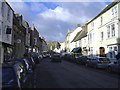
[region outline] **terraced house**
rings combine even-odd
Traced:
[[[119,52],[120,52],[120,2],[113,2],[110,4],[104,9],[94,18],[87,23],[87,27],[88,31],[87,35],[88,41],[88,47],[86,48],[89,48],[88,55],[95,55],[106,56],[112,59],[115,59],[115,55]]]
[[[13,44],[12,41],[12,33],[13,19],[13,15],[14,11],[13,10],[9,5],[7,2],[3,2],[0,0],[0,63],[2,63],[9,57],[11,57]]]

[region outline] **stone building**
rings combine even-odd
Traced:
[[[13,10],[7,2],[3,2],[0,0],[0,63],[4,63],[3,62],[8,60],[12,57],[13,45],[12,40],[13,26],[13,15],[14,11]]]
[[[38,43],[39,37],[39,33],[35,27],[34,24],[30,29],[30,39],[31,53],[34,53],[32,54],[36,53],[35,54],[38,53],[39,53],[39,41]]]
[[[24,26],[22,25],[23,19],[22,15],[18,14],[14,14],[13,21],[13,39],[14,45],[13,43],[14,47],[14,51],[13,49],[14,57],[23,57],[23,56],[25,52],[25,40],[26,30]]]

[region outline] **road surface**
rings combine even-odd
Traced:
[[[117,74],[112,74],[107,72],[103,70],[98,70],[93,68],[87,67],[80,65],[63,60],[62,61],[61,63],[57,62],[51,62],[50,59],[45,59],[39,64],[38,64],[35,70],[33,78],[33,87],[36,88],[118,88],[119,80],[119,78]]]

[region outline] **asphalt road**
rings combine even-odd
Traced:
[[[44,59],[39,65],[38,64],[34,73],[33,80],[33,88],[118,88],[119,84],[119,78],[117,74],[113,74],[106,72],[102,70],[99,70],[87,67],[73,63],[64,60],[63,59],[61,63],[57,62],[51,62],[50,59]]]

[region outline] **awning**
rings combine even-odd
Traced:
[[[72,48],[74,49],[70,52],[77,53],[81,53],[82,50],[81,47],[76,47],[78,48]]]
[[[85,30],[81,30],[83,31],[78,32],[74,39],[73,38],[72,42],[75,42],[82,39],[83,37],[87,36],[87,32]]]

